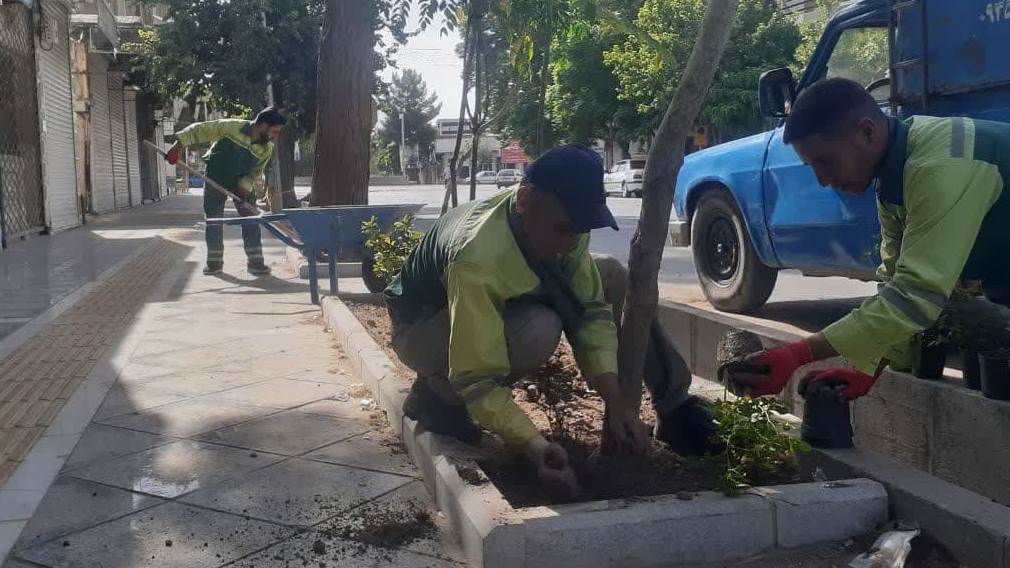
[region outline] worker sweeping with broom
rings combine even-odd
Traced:
[[[178,162],[181,148],[212,143],[210,149],[204,156],[207,166],[206,175],[240,198],[235,203],[236,210],[244,217],[259,214],[255,204],[256,196],[254,190],[255,183],[263,178],[264,170],[273,153],[273,141],[277,139],[286,120],[278,109],[270,107],[261,111],[253,121],[238,119],[223,119],[192,124],[178,133],[176,142],[166,153],[165,158],[168,163],[174,165]],[[260,229],[258,225],[242,225],[242,231],[244,248],[247,256],[247,270],[254,275],[265,275],[271,273],[264,261]],[[219,225],[208,225],[205,230],[207,249],[207,261],[204,274],[219,274],[223,268],[223,227]],[[207,218],[222,217],[227,199],[226,194],[208,189],[204,193],[204,211]]]

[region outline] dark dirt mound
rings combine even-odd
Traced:
[[[433,537],[437,530],[429,512],[412,500],[405,507],[389,508],[372,508],[362,512],[361,522],[328,531],[329,536],[353,540],[370,545],[385,548],[398,548],[418,540]]]

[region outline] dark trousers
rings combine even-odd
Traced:
[[[244,247],[249,264],[263,264],[264,260],[262,246],[260,229],[258,225],[242,225],[242,234]],[[205,232],[205,238],[207,249],[207,265],[215,264],[219,265],[223,263],[223,225],[207,225]],[[225,195],[210,188],[205,188],[204,195],[204,211],[207,218],[218,218],[223,216],[226,203],[228,199]]]

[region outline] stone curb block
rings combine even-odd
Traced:
[[[409,455],[421,471],[424,484],[457,533],[467,560],[479,568],[550,567],[595,568],[665,565],[723,561],[747,557],[780,546],[793,546],[861,535],[871,531],[887,514],[887,497],[881,485],[869,480],[850,480],[848,488],[826,489],[815,483],[807,486],[762,488],[763,492],[731,499],[715,493],[702,493],[689,502],[671,496],[513,509],[490,481],[475,485],[460,478],[458,465],[476,465],[477,450],[451,439],[420,430],[416,422],[403,416],[401,408],[407,389],[394,375],[391,361],[342,302],[329,296],[322,301],[324,321],[348,351],[364,382],[374,384],[376,396],[403,440]],[[828,529],[803,526],[804,519],[816,517],[829,509],[834,526]],[[796,534],[783,538],[781,530],[794,530]]]

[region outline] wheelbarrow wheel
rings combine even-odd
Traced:
[[[376,293],[382,292],[386,287],[388,283],[375,273],[375,259],[370,255],[365,255],[362,260],[362,278],[369,292]]]

